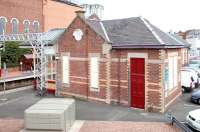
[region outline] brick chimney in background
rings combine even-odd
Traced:
[[[100,21],[101,19],[97,16],[99,15],[96,15],[95,13],[88,17],[89,20],[93,20]]]
[[[85,11],[80,10],[75,12],[77,16],[81,17],[81,18],[85,19]]]

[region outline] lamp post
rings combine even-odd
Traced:
[[[23,63],[24,62],[20,61],[20,69],[22,73],[22,67]]]

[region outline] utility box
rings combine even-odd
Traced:
[[[25,111],[25,128],[24,132],[44,132],[49,131],[68,132],[72,126],[75,120],[75,100],[71,99],[57,98],[49,98],[47,99],[43,99],[30,107],[26,110]]]

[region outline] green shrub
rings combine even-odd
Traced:
[[[1,61],[3,67],[3,62],[5,62],[8,68],[9,67],[13,67],[18,66],[20,62],[19,62],[21,57],[25,54],[30,53],[31,53],[31,49],[20,48],[19,46],[19,42],[5,42],[5,51],[3,50],[1,50],[1,58],[2,56]]]

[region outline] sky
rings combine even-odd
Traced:
[[[115,19],[133,17],[141,16],[145,18],[151,22],[154,25],[167,32],[170,31],[184,31],[190,29],[200,29],[200,0],[79,0],[82,2],[90,4],[98,3],[104,6],[103,19]]]

